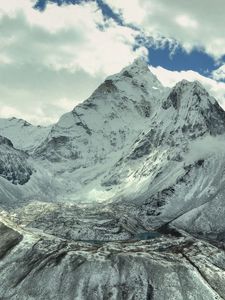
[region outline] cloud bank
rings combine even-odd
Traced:
[[[197,0],[169,0],[131,0],[127,1],[115,0],[105,0],[115,11],[119,12],[125,21],[136,25],[147,34],[151,36],[163,36],[167,38],[171,38],[177,41],[188,51],[196,47],[198,48],[202,48],[217,59],[219,59],[225,55],[224,15],[225,3],[223,0]]]
[[[79,5],[65,5],[63,0],[57,0],[60,6],[50,1],[44,11],[32,8],[37,1],[19,0],[0,0],[0,26],[1,30],[0,41],[0,117],[9,117],[14,116],[24,118],[33,123],[48,124],[56,121],[61,114],[71,109],[77,104],[87,98],[91,93],[107,76],[116,72],[139,56],[149,57],[148,40],[157,47],[163,47],[165,43],[169,43],[171,55],[176,51],[177,45],[181,45],[187,52],[197,48],[202,49],[217,61],[218,65],[208,78],[192,71],[172,72],[159,66],[151,69],[165,85],[171,86],[181,79],[198,80],[202,82],[224,107],[225,82],[225,67],[222,63],[225,52],[224,19],[223,14],[225,7],[225,2],[221,0],[210,1],[180,0],[108,0],[84,1],[70,0],[65,2],[74,4],[79,2]],[[39,0],[44,9],[47,1]],[[141,44],[136,41],[141,38],[145,41]]]

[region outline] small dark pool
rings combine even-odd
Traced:
[[[134,239],[143,240],[147,240],[156,238],[161,236],[161,234],[159,232],[155,231],[147,231],[149,232],[144,232],[136,234],[134,238]]]
[[[102,244],[112,242],[124,242],[128,241],[147,240],[153,239],[161,236],[161,234],[159,232],[155,231],[149,231],[147,232],[142,232],[135,235],[133,237],[128,240],[79,240],[82,242],[86,242],[92,244]]]

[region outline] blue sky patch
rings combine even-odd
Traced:
[[[59,6],[63,5],[64,4],[68,4],[66,5],[72,4],[74,5],[83,3],[84,2],[89,2],[94,0],[38,0],[34,6],[34,8],[40,10],[40,11],[44,11],[46,8],[48,3],[54,3],[58,5]]]
[[[102,12],[103,16],[107,19],[111,18],[112,19],[121,26],[123,23],[122,19],[119,14],[115,13],[110,7],[110,6],[106,4],[103,0],[38,0],[34,6],[34,8],[40,10],[40,11],[44,11],[47,7],[47,4],[50,3],[54,3],[60,6],[64,4],[69,5],[78,5],[82,3],[92,2],[96,2],[99,8]]]
[[[176,49],[171,56],[171,50],[169,46],[165,44],[164,48],[158,48],[153,46],[149,48],[149,62],[154,66],[161,66],[172,71],[192,70],[197,72],[204,76],[208,76],[211,72],[219,67],[218,62],[212,57],[200,49],[194,49],[189,53],[184,50],[181,46],[176,47]]]

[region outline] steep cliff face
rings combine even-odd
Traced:
[[[0,136],[0,176],[6,179],[12,183],[13,184],[18,184],[22,185],[29,181],[30,178],[32,174],[32,169],[29,165],[27,161],[28,160],[28,156],[25,152],[18,150],[14,148],[12,142],[8,139],[4,137]]]

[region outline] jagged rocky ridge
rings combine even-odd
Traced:
[[[0,298],[7,299],[202,299],[225,299],[223,283],[225,278],[224,265],[225,217],[225,157],[224,150],[225,112],[198,82],[181,81],[172,89],[165,88],[150,71],[144,60],[138,60],[117,74],[109,77],[87,100],[75,107],[73,111],[62,116],[56,124],[48,128],[38,128],[17,119],[0,121],[0,134],[8,138],[3,138],[0,147],[7,147],[13,152],[25,155],[29,166],[34,170],[24,185],[16,184],[6,176],[0,177],[0,201],[2,209],[0,231],[3,237],[0,243],[0,271],[1,275]],[[12,164],[18,175],[19,165]],[[15,264],[19,266],[16,272],[12,269]],[[4,167],[7,161],[2,155]],[[36,282],[35,287],[30,288],[32,282]],[[16,150],[9,139],[16,145]]]
[[[29,181],[30,178],[33,172],[32,167],[30,167],[28,161],[27,163],[28,157],[28,155],[24,152],[20,150],[15,149],[13,146],[12,142],[8,139],[4,137],[0,136],[0,176],[8,180],[9,181],[13,184],[18,184],[22,185]]]

